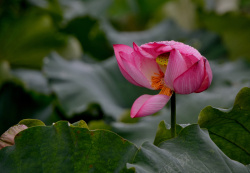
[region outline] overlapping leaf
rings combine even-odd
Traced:
[[[250,88],[246,87],[241,90],[236,97],[234,105],[232,109],[226,110],[211,107],[211,106],[207,107],[201,111],[198,122],[202,128],[207,128],[212,139],[220,148],[224,153],[232,159],[240,162],[246,164],[250,164],[250,147],[249,145],[250,137]]]
[[[128,164],[128,168],[134,169],[136,173],[169,172],[194,173],[209,172],[221,172],[244,173],[249,173],[250,169],[244,165],[238,162],[229,159],[213,142],[209,137],[209,135],[206,130],[200,129],[198,125],[190,125],[182,130],[179,135],[179,136],[173,139],[162,142],[157,146],[154,145],[148,142],[144,143],[139,150],[132,164]]]

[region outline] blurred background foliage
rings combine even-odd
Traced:
[[[250,33],[250,1],[244,0],[111,0],[0,0],[0,130],[1,134],[11,126],[17,124],[21,119],[28,118],[40,119],[48,125],[60,119],[68,120],[73,123],[81,119],[85,120],[91,129],[109,129],[138,144],[146,140],[153,142],[159,122],[163,120],[169,121],[170,109],[167,107],[155,115],[134,120],[129,117],[130,108],[136,98],[143,94],[156,94],[157,92],[134,86],[125,80],[119,70],[114,56],[112,44],[126,44],[132,46],[133,41],[139,45],[152,41],[169,40],[181,41],[198,49],[210,62],[214,77],[211,87],[203,93],[177,96],[177,122],[182,124],[191,123],[197,123],[199,113],[201,109],[208,105],[225,108],[231,107],[238,91],[243,87],[250,86],[250,51],[249,47]]]

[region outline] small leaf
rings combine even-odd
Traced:
[[[225,110],[216,108],[209,106],[203,109],[200,113],[198,123],[203,128],[207,128],[209,132],[211,138],[226,155],[232,159],[240,162],[244,164],[250,164],[250,144],[249,146],[250,137],[250,88],[245,87],[240,91],[236,97],[234,105],[232,109]]]
[[[85,121],[81,120],[79,121],[78,121],[72,124],[72,126],[78,127],[85,128],[89,129],[87,123]]]
[[[154,145],[158,145],[162,142],[164,141],[172,138],[171,135],[171,129],[169,124],[167,124],[164,120],[162,121],[161,121],[159,125],[158,126],[158,127],[154,141]],[[177,124],[176,125],[176,134],[178,135],[183,128],[183,127]]]
[[[22,124],[27,126],[28,127],[42,126],[46,126],[45,125],[41,120],[35,119],[24,119],[22,120],[17,124],[21,125],[22,125]]]

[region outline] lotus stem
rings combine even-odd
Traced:
[[[171,98],[171,134],[172,138],[176,137],[176,95],[174,91]]]

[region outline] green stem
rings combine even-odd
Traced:
[[[171,98],[171,135],[173,139],[176,135],[176,95],[174,91]]]

